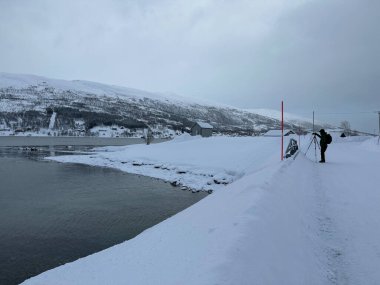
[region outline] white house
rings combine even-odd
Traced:
[[[263,135],[263,136],[268,137],[281,137],[282,133],[282,130],[270,130]],[[291,130],[287,129],[284,129],[284,136],[288,136],[294,134],[295,134],[295,132]]]
[[[191,135],[193,136],[200,135],[203,137],[208,137],[212,136],[213,126],[210,125],[210,124],[203,122],[197,122],[192,126],[191,131]]]

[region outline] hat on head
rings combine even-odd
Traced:
[[[326,130],[322,129],[321,128],[320,133],[325,133],[325,131]]]

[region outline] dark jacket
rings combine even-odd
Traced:
[[[320,138],[320,143],[321,147],[324,146],[322,147],[327,147],[328,143],[327,145],[328,138],[327,140],[327,133],[325,132],[321,132],[320,136],[318,133],[313,133]]]

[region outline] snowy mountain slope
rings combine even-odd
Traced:
[[[79,119],[84,121],[87,130],[94,126],[103,124],[110,125],[115,124],[131,128],[161,125],[177,130],[189,127],[196,121],[204,121],[213,125],[216,131],[221,133],[247,135],[263,132],[269,129],[279,128],[280,124],[278,119],[271,118],[252,112],[232,107],[195,101],[175,95],[148,92],[135,89],[79,80],[71,81],[52,79],[31,75],[21,75],[5,73],[0,73],[0,122],[5,123],[8,127],[12,126],[36,128],[48,127],[52,113],[56,112],[56,129],[63,129],[75,128],[75,121]],[[285,126],[291,128],[295,125],[289,121]]]
[[[312,117],[310,118],[305,117],[293,114],[286,112],[284,112],[284,121],[297,125],[308,128],[312,127],[312,123],[313,123]],[[262,109],[246,109],[246,111],[278,120],[282,119],[281,118],[281,112],[278,110],[269,109],[265,109],[261,108]],[[331,126],[325,123],[319,121],[315,121],[315,124],[319,126],[327,127],[331,127]]]
[[[175,101],[178,103],[194,103],[189,99],[176,95],[156,93],[144,91],[136,89],[112,85],[108,85],[100,83],[82,80],[72,80],[72,81],[56,79],[52,79],[45,77],[33,75],[2,73],[0,71],[0,88],[14,87],[16,89],[24,89],[30,86],[40,86],[41,88],[48,86],[57,90],[57,91],[74,90],[80,93],[88,93],[100,96],[120,97],[135,98],[135,99],[142,98],[146,98],[164,101],[168,100]]]
[[[281,118],[281,112],[277,110],[271,109],[265,109],[261,108],[259,109],[245,109],[248,111],[257,114],[272,118],[279,119]],[[299,116],[295,115],[290,113],[284,112],[284,119],[285,119],[289,121],[291,120],[300,121],[311,123],[312,123],[312,119]]]

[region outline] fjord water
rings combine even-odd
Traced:
[[[0,147],[0,284],[17,284],[28,278],[55,267],[99,251],[132,238],[143,231],[193,204],[203,198],[207,194],[182,191],[160,180],[125,173],[111,169],[72,164],[64,164],[43,160],[43,157],[53,154],[59,155],[66,147],[38,147],[38,151],[32,151],[17,147]],[[78,150],[84,147],[74,147]]]

